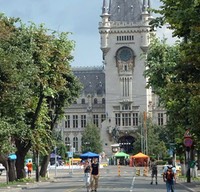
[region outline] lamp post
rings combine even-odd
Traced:
[[[55,153],[54,152],[55,155],[55,178],[57,175],[57,149],[56,145],[54,149]]]
[[[84,143],[86,147],[85,146],[86,151],[89,150],[90,152],[90,147],[87,146],[90,146],[90,142],[86,142]]]
[[[69,143],[66,145],[69,146],[69,150],[68,154],[69,160],[69,172],[72,177],[73,173],[73,146]],[[70,160],[71,157],[71,162]]]
[[[193,143],[193,139],[192,141],[191,136],[189,132],[189,129],[185,132],[184,137],[184,144],[186,148],[187,154],[187,182],[189,183],[191,182],[190,171],[190,150]]]

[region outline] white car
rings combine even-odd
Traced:
[[[5,169],[5,168],[0,162],[0,175],[2,175],[2,173]]]

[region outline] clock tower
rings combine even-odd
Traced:
[[[135,132],[141,124],[143,114],[149,112],[149,103],[151,100],[151,90],[146,89],[146,85],[147,81],[143,74],[145,69],[145,55],[149,45],[150,29],[149,23],[151,18],[151,13],[149,12],[150,4],[150,0],[103,0],[103,5],[101,17],[102,19],[99,25],[99,31],[101,39],[101,48],[103,57],[103,61],[105,73],[106,101],[106,119],[102,124],[102,129],[101,134],[103,142],[103,149],[110,155],[112,151],[112,145],[117,144],[126,152],[130,152],[134,146],[134,142],[136,138]]]

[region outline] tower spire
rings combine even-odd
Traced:
[[[143,12],[147,11],[147,5],[146,0],[143,0],[143,6],[142,10]]]
[[[110,15],[111,7],[111,0],[109,0],[109,12],[108,12]]]
[[[150,9],[151,7],[151,0],[148,0],[148,8]],[[151,13],[151,11],[150,10],[147,12]]]
[[[103,0],[102,14],[108,13],[108,11],[107,0]]]

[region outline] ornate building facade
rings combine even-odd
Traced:
[[[101,18],[99,25],[99,30],[101,42],[100,48],[102,49],[103,67],[75,68],[74,73],[80,80],[84,87],[80,98],[74,104],[67,108],[65,118],[59,126],[62,131],[65,144],[71,144],[77,152],[81,152],[81,141],[82,133],[88,121],[90,121],[100,127],[104,150],[107,155],[112,155],[112,145],[117,144],[127,152],[131,152],[136,136],[135,132],[139,126],[144,126],[144,122],[147,116],[152,118],[155,123],[162,125],[166,123],[166,117],[162,108],[157,107],[158,99],[151,90],[146,88],[147,80],[143,75],[145,68],[145,56],[150,42],[150,28],[149,23],[152,18],[148,8],[150,8],[150,0],[103,0],[103,4]]]

